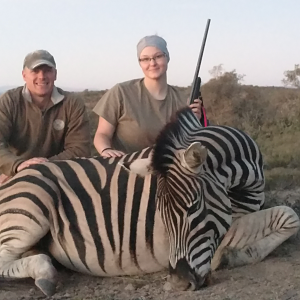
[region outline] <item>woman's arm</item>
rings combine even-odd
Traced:
[[[114,133],[115,131],[115,127],[103,118],[99,117],[98,127],[95,134],[94,139],[94,146],[101,156],[108,157],[119,157],[125,154],[121,151],[119,151],[112,149],[111,141]]]

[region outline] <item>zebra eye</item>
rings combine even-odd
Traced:
[[[199,202],[197,201],[193,203],[188,209],[188,214],[190,215],[196,212],[199,208]]]

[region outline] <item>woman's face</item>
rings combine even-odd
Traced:
[[[160,77],[165,75],[167,70],[168,64],[168,60],[166,55],[159,49],[155,47],[149,46],[150,47],[145,47],[142,51],[139,58],[139,62],[143,72],[145,76],[151,79],[159,79]]]

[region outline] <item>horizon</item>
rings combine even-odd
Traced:
[[[105,90],[120,82],[143,77],[136,55],[136,45],[141,38],[147,35],[158,34],[166,40],[171,57],[168,70],[168,84],[185,87],[191,85],[193,78],[206,25],[207,19],[211,21],[199,75],[205,84],[211,77],[209,71],[215,66],[223,64],[224,71],[236,70],[237,74],[245,74],[242,84],[258,86],[283,86],[284,71],[294,69],[294,65],[300,63],[299,52],[300,46],[297,38],[300,22],[297,14],[300,9],[300,2],[295,0],[275,1],[268,0],[263,2],[255,1],[250,2],[231,0],[225,3],[220,0],[208,3],[200,3],[194,0],[188,0],[183,3],[178,0],[169,3],[153,0],[150,5],[145,1],[130,0],[125,3],[119,0],[88,1],[72,0],[52,0],[46,15],[38,0],[2,0],[2,16],[0,20],[0,26],[5,29],[2,33],[0,86],[17,86],[24,85],[21,74],[23,61],[26,54],[37,49],[46,49],[53,55],[57,63],[58,75],[57,86],[75,90]],[[23,12],[30,8],[32,18]]]
[[[56,87],[60,88],[65,91],[73,92],[78,93],[86,91],[91,92],[99,92],[107,90],[109,90],[109,88],[100,89],[94,88],[96,89],[90,88],[76,88],[61,86],[55,84]],[[272,85],[260,86],[262,85],[256,85],[246,84],[242,82],[240,82],[240,85],[245,86],[251,86],[261,88],[280,88],[293,89],[297,89],[296,87],[290,86],[286,86],[280,85],[276,86]],[[25,85],[18,85],[16,86],[0,86],[0,95],[4,94],[6,91],[17,88]],[[192,85],[191,84],[186,86],[174,85],[177,86],[180,88],[188,88]],[[201,82],[201,86],[207,83],[208,82]]]

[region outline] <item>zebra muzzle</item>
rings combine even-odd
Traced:
[[[188,290],[193,291],[200,289],[202,287],[206,287],[211,284],[211,275],[210,271],[205,277],[198,276],[195,271],[191,268],[185,259],[182,259],[177,262],[175,269],[170,266],[169,268],[170,272],[170,275],[168,280],[171,284],[173,289],[180,291],[184,291]]]

